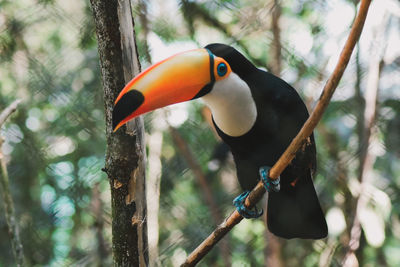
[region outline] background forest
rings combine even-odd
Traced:
[[[7,163],[11,190],[27,266],[108,266],[112,265],[111,244],[111,218],[109,182],[103,169],[106,143],[102,86],[93,16],[89,1],[33,0],[0,0],[0,112],[17,98],[22,100],[17,111],[0,130],[5,141],[1,148]],[[363,33],[335,95],[315,133],[317,145],[318,170],[314,182],[328,222],[329,236],[322,240],[283,240],[269,234],[262,219],[243,221],[201,262],[200,266],[339,266],[351,248],[356,252],[349,262],[363,266],[400,266],[400,3],[396,0],[374,0],[371,5]],[[148,0],[135,0],[133,8],[137,43],[142,69],[177,52],[217,42],[230,44],[242,52],[255,64],[280,76],[295,87],[312,111],[327,78],[333,69],[355,15],[358,1],[342,0],[263,1],[259,0]],[[145,115],[147,153],[148,227],[151,263],[157,266],[176,266],[233,210],[232,199],[241,192],[237,183],[232,158],[213,132],[207,111],[199,100]],[[0,266],[15,266],[4,211],[4,205],[0,205]],[[205,178],[212,193],[210,199],[198,182]],[[353,221],[357,209],[360,223]],[[349,248],[350,241],[358,245]]]

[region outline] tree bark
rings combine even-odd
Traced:
[[[96,28],[104,94],[107,146],[105,165],[104,169],[108,175],[110,182],[112,202],[112,245],[114,266],[144,266],[148,265],[147,242],[147,234],[144,165],[145,152],[143,139],[143,119],[139,118],[133,121],[114,134],[112,130],[112,111],[116,97],[127,81],[131,79],[134,75],[139,73],[140,69],[134,37],[132,12],[129,0],[91,0]]]
[[[154,112],[155,115],[152,121],[153,132],[147,137],[148,147],[148,173],[146,181],[148,213],[148,226],[149,232],[148,236],[149,258],[149,266],[152,267],[162,266],[159,257],[159,226],[158,219],[160,203],[160,190],[162,170],[162,166],[161,157],[163,141],[163,134],[160,126],[164,118],[163,117],[160,110]]]

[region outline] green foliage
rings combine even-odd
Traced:
[[[178,33],[176,25],[172,25],[167,19],[163,18],[157,18],[153,23],[153,29],[156,34],[165,42],[168,43],[174,41],[178,38]]]
[[[0,109],[4,108],[16,98],[22,98],[23,102],[18,111],[0,131],[6,140],[2,150],[7,157],[10,182],[15,203],[25,252],[29,266],[56,266],[60,265],[109,266],[111,246],[110,197],[107,177],[102,171],[106,144],[101,83],[94,24],[89,1],[21,0],[10,1],[0,0]],[[359,61],[352,60],[334,98],[315,133],[318,153],[318,173],[314,180],[324,210],[332,213],[336,223],[342,218],[345,223],[342,229],[330,229],[329,238],[321,241],[299,240],[281,241],[281,257],[287,266],[325,264],[339,267],[346,252],[357,196],[360,150],[365,144],[359,134],[364,106],[364,93],[368,76],[370,38],[366,29],[365,39],[361,39]],[[139,10],[134,12],[138,49],[142,63],[150,59],[144,54],[161,48],[146,39],[146,29],[171,48],[186,42],[200,47],[212,42],[223,42],[235,46],[260,67],[270,66],[274,60],[271,54],[272,35],[270,22],[274,1],[225,0],[184,1],[172,0],[160,8],[155,0],[148,4],[147,25],[137,16],[144,14]],[[400,262],[400,179],[400,104],[398,92],[399,54],[392,51],[393,56],[382,68],[376,125],[373,129],[375,141],[370,150],[376,157],[373,166],[370,198],[366,214],[371,220],[362,221],[363,231],[360,248],[357,254],[360,265],[398,266]],[[321,1],[283,1],[280,21],[282,50],[282,77],[296,88],[311,108],[314,104],[331,69],[350,24],[344,25],[339,33],[330,32],[326,21],[334,5],[354,10],[353,2],[339,0],[332,3]],[[169,132],[164,130],[161,156],[162,170],[159,221],[160,238],[159,249],[161,266],[177,266],[216,226],[194,175],[188,167],[186,160],[177,149]],[[227,216],[233,210],[232,199],[240,192],[231,158],[213,169],[210,162],[213,152],[219,143],[201,114],[202,104],[196,101],[187,106],[188,117],[177,129],[187,143],[206,176],[222,216]],[[245,220],[228,235],[232,266],[262,266],[266,260],[264,235],[266,228],[262,220]],[[0,238],[0,266],[12,266],[14,262],[8,238]],[[201,262],[200,266],[225,266],[220,249],[216,248]],[[98,188],[103,205],[99,217],[94,204],[95,198],[94,188]],[[153,114],[146,115],[146,131],[150,134],[155,131]],[[0,216],[0,235],[8,237],[4,218]],[[370,237],[383,231],[384,237],[382,243],[375,243]],[[398,29],[398,20],[392,19],[390,29]],[[105,250],[99,249],[103,237],[105,241]],[[336,28],[340,27],[342,19],[338,18]]]

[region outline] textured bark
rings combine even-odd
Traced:
[[[143,120],[139,118],[125,126],[115,133],[112,132],[112,111],[116,97],[127,81],[140,71],[134,39],[133,22],[130,4],[130,0],[91,0],[96,27],[104,93],[107,145],[105,168],[110,181],[112,204],[112,240],[113,260],[115,266],[146,266],[148,261],[147,250],[147,232],[144,169],[144,159],[145,155],[143,141]]]

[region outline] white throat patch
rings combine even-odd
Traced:
[[[257,117],[257,109],[249,87],[238,75],[232,72],[228,77],[220,81],[216,81],[211,91],[202,98],[211,110],[215,122],[219,129],[228,135],[236,137],[241,136],[248,132],[251,129],[255,122]]]

